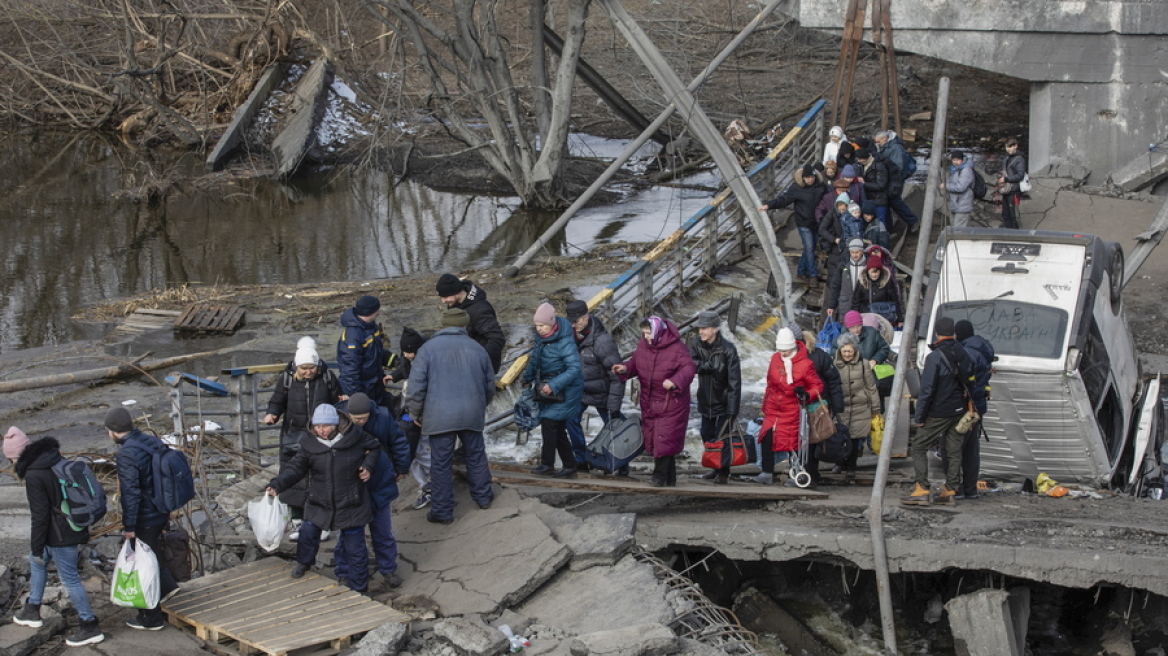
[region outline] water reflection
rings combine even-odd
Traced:
[[[340,169],[303,180],[291,187],[260,179],[239,180],[209,187],[189,183],[201,172],[202,158],[196,154],[129,151],[115,141],[95,135],[4,135],[0,159],[0,233],[4,234],[0,290],[0,352],[66,341],[78,336],[69,316],[94,301],[178,285],[285,283],[374,278],[500,264],[521,251],[555,219],[557,214],[517,211],[518,199],[436,191],[410,181],[398,185],[385,171]],[[630,195],[626,204],[586,209],[545,250],[559,255],[603,240],[652,240],[671,231],[705,202],[709,194],[654,189]],[[172,189],[163,201],[136,200],[132,192],[148,182]]]

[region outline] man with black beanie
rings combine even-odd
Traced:
[[[974,406],[980,417],[984,418],[987,411],[992,371],[992,363],[996,357],[993,346],[982,337],[975,335],[972,323],[966,319],[955,322],[955,337],[970,357],[974,379],[969,389],[976,389],[980,392],[975,395]],[[980,468],[980,438],[982,434],[981,424],[983,420],[979,419],[964,437],[961,456],[962,468],[962,488],[958,490],[957,499],[976,499],[980,496],[977,487]],[[942,453],[942,464],[947,467],[949,453],[943,448]]]
[[[936,341],[928,347],[933,350],[926,357],[924,370],[920,378],[920,386],[913,423],[917,430],[911,446],[911,453],[916,483],[910,495],[901,499],[904,505],[930,505],[930,482],[928,478],[928,452],[942,444],[950,456],[946,473],[946,480],[936,500],[940,504],[955,505],[957,490],[961,489],[962,472],[961,453],[965,435],[956,431],[957,425],[966,411],[971,398],[975,404],[979,398],[975,388],[972,364],[967,352],[955,339],[954,321],[948,317],[939,317],[935,322]]]
[[[820,173],[812,165],[804,165],[794,182],[778,197],[766,202],[757,209],[763,212],[793,205],[796,226],[802,242],[803,250],[798,264],[797,275],[809,282],[818,276],[815,254],[816,235],[818,230],[818,222],[815,216],[816,208],[825,195],[829,190]]]
[[[496,373],[499,371],[506,342],[505,337],[493,307],[488,301],[486,291],[469,280],[463,280],[450,273],[443,273],[436,282],[436,291],[446,308],[466,310],[470,320],[466,327],[467,335],[485,349]]]

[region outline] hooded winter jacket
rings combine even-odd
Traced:
[[[162,525],[168,521],[169,516],[158,509],[154,501],[153,454],[166,447],[157,436],[147,434],[135,429],[118,441],[120,448],[116,457],[116,467],[118,478],[123,527],[126,532],[135,532],[140,529]]]
[[[556,316],[556,331],[546,338],[533,331],[535,343],[523,375],[523,383],[547,383],[554,394],[562,394],[565,400],[555,403],[540,403],[540,418],[561,421],[575,418],[579,414],[584,390],[584,381],[579,352],[576,346],[572,325],[566,318]]]
[[[949,194],[948,198],[949,208],[952,213],[972,213],[975,207],[974,188],[974,176],[978,174],[973,170],[972,160],[966,159],[960,167],[950,166],[946,187]]]
[[[824,389],[823,383],[815,371],[805,345],[801,342],[796,342],[796,351],[791,362],[792,382],[787,382],[786,374],[787,370],[780,353],[773,354],[767,374],[767,384],[762,406],[763,420],[758,437],[760,443],[768,431],[774,431],[772,442],[772,451],[796,451],[799,445],[800,408],[796,393],[796,387],[802,387],[812,402],[823,395]]]
[[[795,179],[780,196],[764,203],[770,210],[784,208],[792,205],[797,227],[815,230],[819,227],[815,210],[829,189],[824,182],[821,173],[816,172],[815,180],[809,185],[805,185],[801,172],[796,172]]]
[[[589,325],[583,333],[576,333],[576,341],[583,373],[584,386],[582,405],[604,408],[611,412],[619,412],[622,404],[625,390],[624,382],[612,372],[612,366],[620,363],[620,353],[615,341],[598,318],[590,315]]]
[[[277,380],[267,408],[268,413],[282,418],[281,436],[287,436],[307,430],[313,412],[319,404],[336,404],[341,393],[341,386],[334,373],[323,367],[318,367],[317,372],[313,377],[303,381],[295,379],[295,367],[293,364],[281,374]],[[284,445],[290,448],[294,443]]]
[[[51,437],[45,437],[34,441],[25,448],[15,466],[16,475],[24,480],[31,518],[30,554],[43,557],[46,546],[59,547],[83,544],[89,541],[89,529],[74,530],[67,518],[60,510],[63,499],[58,478],[50,469],[63,458],[60,452],[58,440]]]
[[[852,307],[863,314],[871,312],[880,314],[890,321],[894,325],[903,324],[904,318],[904,311],[898,282],[888,269],[881,269],[881,275],[876,281],[872,280],[866,270],[860,281],[860,286],[855,291],[852,302]],[[893,307],[891,313],[886,312],[891,303]]]
[[[343,394],[350,396],[358,392],[365,392],[375,403],[384,404],[387,395],[383,381],[383,367],[386,363],[387,351],[382,340],[383,333],[379,324],[366,322],[356,315],[353,308],[349,308],[342,315],[340,323],[343,328],[342,334],[337,344],[337,359],[339,366],[339,381]]]
[[[683,450],[690,409],[690,387],[695,374],[696,367],[674,324],[664,319],[659,333],[651,340],[641,339],[630,359],[623,363],[628,369],[621,377],[624,381],[636,377],[640,382],[641,427],[646,453],[655,458],[675,455]],[[668,379],[676,386],[667,391],[662,385]]]
[[[688,351],[695,364],[699,383],[697,395],[697,405],[699,413],[704,417],[736,416],[739,414],[741,394],[741,368],[739,355],[736,346],[719,332],[712,343],[706,343],[698,337],[691,338],[688,344]]]
[[[874,375],[867,363],[858,355],[850,361],[845,361],[838,349],[833,360],[841,382],[844,410],[838,414],[840,419],[848,427],[850,436],[854,439],[860,439],[868,437],[871,427],[871,420],[873,416],[880,413],[880,402]]]
[[[470,322],[466,329],[467,335],[485,349],[495,372],[499,370],[502,360],[502,354],[507,342],[493,307],[488,301],[486,291],[468,280],[462,280],[463,288],[467,293],[466,298],[454,307],[465,310],[469,316]]]
[[[372,521],[370,498],[366,483],[360,480],[358,469],[363,466],[374,475],[382,450],[377,439],[352,422],[347,415],[342,414],[338,426],[339,439],[330,447],[321,442],[313,432],[301,433],[299,450],[279,475],[270,481],[269,486],[281,492],[304,477],[308,479],[307,496],[304,506],[304,519],[325,530],[337,530],[365,525]]]
[[[485,411],[495,392],[494,371],[489,357],[483,347],[468,337],[465,329],[458,327],[448,327],[435,334],[418,351],[411,370],[405,402],[405,408],[412,418],[422,422],[422,435],[437,435],[464,430],[481,432],[485,424]]]
[[[920,387],[913,422],[921,426],[929,418],[951,418],[963,414],[967,408],[966,387],[972,392],[976,392],[972,363],[964,347],[955,338],[944,338],[929,346],[932,350],[925,359],[925,367],[920,380]],[[984,402],[984,393],[980,399]],[[974,397],[975,404],[978,399]],[[953,363],[957,365],[955,370]]]
[[[863,360],[873,360],[878,364],[882,364],[886,361],[891,349],[888,343],[876,328],[869,326],[863,326],[858,341],[859,342],[858,349]]]

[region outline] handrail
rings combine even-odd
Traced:
[[[718,264],[731,253],[746,254],[750,241],[757,238],[749,228],[746,216],[730,189],[723,189],[676,230],[657,244],[611,283],[587,301],[590,312],[601,313],[609,330],[614,331],[638,316],[650,314],[655,307],[671,295],[685,289],[699,278],[711,274]],[[768,199],[792,181],[795,169],[808,162],[818,161],[823,137],[823,111],[826,101],[821,99],[814,104],[762,161],[752,167],[747,176],[763,199]],[[516,359],[498,380],[498,387],[508,387],[519,378],[527,363],[527,354]]]

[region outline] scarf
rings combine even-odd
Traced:
[[[784,356],[780,354],[785,370],[786,383],[789,385],[793,385],[793,359],[798,352],[796,348],[792,353],[790,357]]]
[[[656,345],[660,337],[665,331],[665,321],[657,316],[651,316],[648,320],[650,324],[650,329],[651,329],[649,341],[650,345]]]

